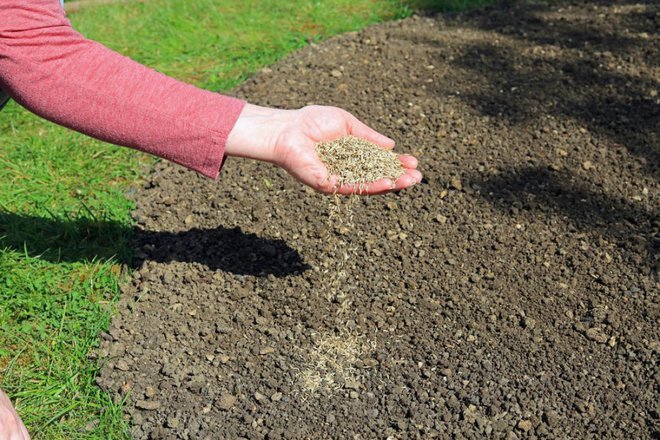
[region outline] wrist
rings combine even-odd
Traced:
[[[276,159],[274,151],[277,139],[285,124],[287,110],[281,110],[249,104],[246,104],[227,139],[225,146],[225,154],[229,156],[241,157],[275,163]]]

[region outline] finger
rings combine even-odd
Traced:
[[[409,169],[413,169],[417,168],[418,164],[418,160],[413,156],[405,154],[406,155],[398,155],[399,159],[404,167],[405,168]]]
[[[368,140],[386,149],[391,150],[395,146],[395,141],[384,135],[374,130],[349,113],[349,125],[350,133],[354,136]]]
[[[335,192],[341,195],[379,195],[394,191],[398,191],[414,185],[420,182],[422,177],[419,171],[411,169],[401,176],[394,182],[390,179],[385,178],[365,185],[352,184],[344,185],[336,189]]]
[[[340,195],[344,196],[355,195],[361,196],[376,195],[383,194],[389,192],[393,186],[391,182],[392,181],[383,183],[379,182],[372,183],[366,186],[347,185],[343,185],[336,190],[335,192]]]
[[[337,192],[338,184],[338,176],[332,175],[320,181],[317,185],[309,185],[316,190],[324,194],[332,194]]]
[[[391,179],[386,179],[387,186],[381,185],[379,181],[377,186],[367,188],[372,191],[370,194],[374,195],[376,194],[402,190],[421,182],[422,178],[422,174],[418,170],[412,169],[408,169],[405,173],[398,178],[393,184]]]
[[[412,186],[418,183],[416,176],[413,175],[408,172],[398,178],[395,183],[391,191],[398,191]],[[410,170],[413,171],[415,170]]]
[[[23,436],[23,440],[30,440],[30,436],[28,431],[24,424],[21,422],[20,424],[21,432]]]
[[[409,169],[406,171],[406,175],[411,177],[415,181],[414,184],[421,183],[423,176],[421,172],[415,169]]]

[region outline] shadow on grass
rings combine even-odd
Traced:
[[[647,271],[658,271],[660,262],[660,239],[658,227],[660,212],[656,209],[647,210],[639,203],[613,198],[600,192],[578,177],[567,172],[559,173],[540,167],[531,167],[518,170],[511,170],[490,179],[475,177],[473,181],[480,187],[481,194],[491,203],[503,210],[520,212],[531,211],[549,218],[553,216],[565,217],[578,231],[595,232],[605,240],[613,242],[635,261],[632,261],[641,269],[645,267]]]
[[[115,221],[98,221],[86,218],[68,219],[46,218],[0,211],[0,248],[7,248],[52,262],[77,262],[114,259],[120,263],[136,268],[141,266],[144,261],[169,262],[175,261],[200,263],[212,269],[243,275],[264,276],[271,275],[282,277],[302,272],[308,269],[299,253],[282,240],[264,238],[243,232],[238,228],[193,229],[180,232],[156,232],[130,227]],[[131,256],[133,245],[138,249],[137,255]]]

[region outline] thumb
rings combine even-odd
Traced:
[[[351,135],[368,140],[386,149],[390,150],[394,148],[395,141],[388,137],[374,130],[349,113],[349,130]]]

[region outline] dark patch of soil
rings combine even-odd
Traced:
[[[160,164],[137,195],[138,251],[141,262],[100,351],[107,359],[97,382],[119,399],[127,393],[136,439],[300,438],[657,438],[660,431],[658,393],[660,339],[658,289],[659,42],[657,5],[606,2],[571,5],[527,5],[384,24],[307,48],[248,81],[237,93],[255,103],[292,108],[314,102],[343,106],[399,142],[399,150],[418,154],[425,183],[398,194],[361,199],[354,206],[356,228],[341,235],[347,247],[358,247],[356,258],[346,262],[341,294],[331,293],[337,229],[326,225],[331,199],[309,192],[273,166],[230,159],[217,184],[168,164]],[[313,392],[314,374],[326,382]]]

